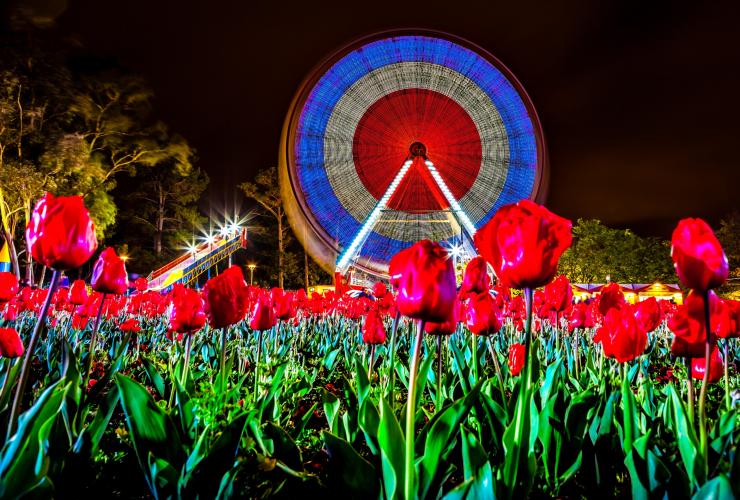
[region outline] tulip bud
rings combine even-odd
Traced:
[[[125,294],[128,288],[128,279],[124,261],[118,256],[112,247],[107,247],[100,255],[94,267],[91,282],[93,290],[102,293],[120,295]]]

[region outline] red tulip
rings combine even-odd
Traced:
[[[386,331],[381,317],[376,309],[371,309],[366,316],[362,331],[362,339],[365,344],[381,344],[385,342],[386,338]]]
[[[223,328],[236,323],[244,319],[248,305],[247,299],[248,291],[241,269],[236,266],[232,266],[219,275],[209,280],[203,289],[203,295],[206,305],[206,311],[212,328]]]
[[[403,252],[407,252],[399,281],[398,294],[396,301],[399,312],[403,315],[415,319],[436,322],[442,322],[448,319],[455,304],[456,292],[456,283],[452,263],[447,257],[446,252],[442,246],[427,240],[422,240]]]
[[[512,376],[517,376],[521,371],[523,367],[526,354],[525,350],[525,346],[519,343],[515,343],[510,345],[509,349],[508,362],[509,370]]]
[[[712,350],[710,357],[710,366],[708,383],[716,383],[722,378],[724,370],[723,361],[722,357],[720,356],[719,349],[715,346]],[[703,357],[692,359],[692,377],[695,379],[703,379],[706,369],[705,357]]]
[[[291,293],[283,293],[278,295],[273,295],[273,299],[275,314],[277,318],[284,321],[294,317],[296,313],[294,305],[293,294]]]
[[[64,270],[78,268],[88,261],[97,248],[97,241],[93,224],[81,196],[61,197],[55,197],[49,192],[37,202],[26,228],[26,236],[28,247],[34,260],[48,267],[58,270]]]
[[[490,278],[488,273],[486,260],[482,256],[477,256],[468,262],[465,272],[460,292],[464,294],[473,293],[477,294],[488,290],[490,286]]]
[[[14,328],[0,328],[0,357],[15,358],[22,356],[24,352],[24,348],[19,335]]]
[[[148,289],[149,284],[147,278],[143,277],[138,277],[134,282],[134,286],[137,291],[141,293],[146,292]]]
[[[16,321],[19,311],[19,306],[17,302],[10,302],[5,309],[3,317],[5,321]]]
[[[637,303],[635,307],[635,317],[641,330],[647,333],[656,329],[660,324],[662,320],[660,307],[655,297],[649,297],[647,299]]]
[[[8,272],[0,272],[0,304],[3,304],[9,301],[15,297],[19,290],[19,283],[15,274]]]
[[[425,322],[425,332],[432,335],[451,335],[456,331],[460,316],[461,310],[464,310],[464,303],[458,300],[457,300],[450,316],[445,322]]]
[[[735,332],[736,328],[734,318],[734,313],[730,301],[718,299],[716,308],[713,310],[711,318],[712,322],[711,327],[713,332],[720,338],[727,338],[736,337]]]
[[[679,278],[686,287],[701,292],[719,287],[727,280],[729,268],[727,259],[720,243],[707,223],[701,219],[686,218],[680,221],[673,233],[671,244],[671,255]]]
[[[385,285],[382,281],[381,281],[374,283],[372,294],[373,292],[373,296],[377,299],[381,299],[384,298],[387,294],[387,289]]]
[[[112,247],[107,247],[100,255],[94,267],[91,281],[92,289],[101,293],[120,295],[125,294],[128,288],[128,279],[124,261],[118,256]]]
[[[625,297],[617,283],[610,283],[602,288],[601,292],[597,299],[597,304],[598,310],[603,316],[607,315],[608,311],[614,308],[621,308],[626,304]]]
[[[689,357],[705,357],[706,332],[704,308],[704,300],[701,292],[690,291],[683,304],[678,307],[668,323],[668,327],[675,335],[671,348],[672,354],[676,356]],[[711,312],[710,317],[713,331],[710,335],[710,342],[714,343],[716,339],[714,330],[718,322],[717,316],[719,305],[719,298],[711,290],[709,294]]]
[[[204,327],[206,322],[205,306],[204,301],[200,294],[195,290],[177,284],[173,287],[172,296],[172,308],[170,312],[169,324],[170,329],[178,333],[192,333],[197,331]]]
[[[568,328],[569,332],[573,332],[577,328],[585,328],[588,305],[582,302],[580,302],[573,305],[568,315]]]
[[[88,299],[87,289],[86,284],[83,280],[75,280],[70,288],[69,295],[69,300],[72,304],[77,305],[82,305],[86,303]]]
[[[571,284],[566,276],[560,275],[555,278],[552,282],[546,285],[544,291],[545,297],[545,301],[550,309],[558,313],[565,311],[571,304],[573,296]]]
[[[271,329],[276,323],[277,319],[273,310],[270,297],[266,294],[261,294],[258,298],[254,307],[250,324],[250,329],[262,331]]]
[[[119,328],[122,332],[127,333],[136,333],[142,330],[139,321],[134,318],[130,318],[120,324]]]
[[[497,307],[495,301],[488,291],[472,296],[467,306],[467,312],[466,323],[470,331],[477,335],[489,335],[497,332],[502,328],[501,314]]]
[[[601,342],[606,356],[614,358],[619,362],[629,362],[645,352],[647,344],[647,335],[638,326],[631,306],[625,306],[620,308],[611,308],[605,316],[603,326],[599,328],[594,338],[594,342]]]
[[[74,314],[72,317],[72,329],[80,331],[85,329],[88,323],[88,317],[78,314]]]
[[[556,274],[559,258],[572,242],[571,222],[552,213],[544,207],[529,200],[522,200],[514,204],[507,205],[501,208],[488,223],[475,234],[474,241],[481,255],[492,265],[497,276],[504,285],[513,288],[537,288],[549,283]]]

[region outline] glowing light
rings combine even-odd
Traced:
[[[439,173],[431,161],[427,160],[425,162],[433,178],[442,192],[451,207],[471,238],[476,232],[475,226],[454,197]]]
[[[213,235],[209,235],[205,238],[204,242],[210,245],[212,245],[215,241],[215,236]]]
[[[120,255],[120,258],[124,263],[128,261],[129,260],[129,256],[127,255]]]
[[[387,206],[388,202],[400,184],[412,164],[412,160],[407,160],[403,165],[380,200],[379,200],[352,242],[337,263],[337,268],[340,272],[344,272],[348,266],[351,260],[360,248],[360,247],[367,237],[375,224],[381,213]]]
[[[219,234],[223,237],[225,237],[229,235],[229,228],[226,226],[225,226],[220,229]]]

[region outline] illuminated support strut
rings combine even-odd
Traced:
[[[408,159],[403,165],[393,180],[384,194],[378,202],[359,231],[350,245],[345,251],[337,263],[337,271],[344,274],[347,270],[351,261],[369,235],[382,211],[387,208],[388,202],[407,173],[414,160]]]
[[[337,262],[336,271],[342,274],[346,273],[349,266],[368,237],[383,210],[387,209],[387,204],[408,172],[415,157],[422,157],[434,181],[447,201],[453,214],[461,223],[471,242],[476,230],[475,226],[454,197],[433,163],[427,158],[425,146],[419,142],[415,142],[410,146],[411,157],[404,163],[384,194],[377,203],[359,231],[351,243],[346,249]],[[468,242],[473,254],[475,254],[472,245]]]

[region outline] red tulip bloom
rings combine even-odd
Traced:
[[[465,307],[463,301],[457,300],[450,316],[445,322],[429,322],[425,323],[425,332],[432,335],[451,335],[456,331],[460,316],[461,317],[465,317]],[[460,315],[462,311],[462,316]]]
[[[614,308],[621,308],[626,304],[625,297],[617,283],[610,283],[602,288],[601,292],[597,299],[597,303],[598,311],[605,317],[610,309]]]
[[[477,256],[468,262],[465,272],[460,292],[464,294],[468,294],[470,293],[477,294],[489,290],[490,284],[490,278],[488,273],[486,260],[482,256]]]
[[[376,309],[371,309],[365,318],[362,331],[362,339],[365,344],[381,344],[385,342],[386,338],[386,331],[381,317]]]
[[[10,302],[5,309],[3,317],[6,322],[15,321],[19,313],[19,304],[16,302]]]
[[[704,301],[701,292],[692,291],[687,296],[683,304],[678,307],[668,323],[668,327],[675,335],[671,348],[672,354],[676,356],[689,357],[705,357],[705,351],[706,333],[704,307]],[[718,323],[719,299],[711,290],[709,294],[710,310],[710,316],[712,331],[709,338],[712,344],[716,342],[715,329]]]
[[[489,335],[497,332],[502,328],[501,314],[496,305],[495,301],[488,291],[472,296],[467,306],[467,312],[466,323],[470,331],[477,335]]]
[[[266,294],[262,294],[258,298],[254,307],[251,320],[249,325],[251,329],[262,331],[271,329],[276,324],[277,320],[271,302],[270,296]]]
[[[0,272],[0,304],[3,304],[9,301],[15,297],[19,290],[19,283],[15,274],[8,272]]]
[[[249,292],[241,270],[238,266],[232,266],[219,275],[208,280],[203,290],[207,313],[211,327],[216,328],[223,328],[243,320],[248,306],[247,297]]]
[[[178,333],[192,333],[197,331],[204,327],[206,322],[205,305],[204,301],[200,294],[195,290],[177,284],[173,287],[172,296],[172,308],[170,312],[169,324],[170,329]]]
[[[284,321],[294,317],[296,313],[294,305],[293,293],[282,293],[277,296],[273,294],[273,299],[275,314],[277,318]]]
[[[523,367],[526,354],[525,350],[525,346],[519,343],[515,343],[510,345],[509,349],[508,358],[508,362],[509,370],[512,376],[517,376],[521,371]]]
[[[136,333],[142,330],[139,321],[134,318],[130,318],[120,324],[119,328],[122,332],[127,333]]]
[[[128,279],[124,261],[118,256],[112,247],[108,247],[100,254],[94,268],[91,281],[92,289],[100,293],[120,295],[125,294],[128,288]]]
[[[71,304],[78,305],[82,305],[86,303],[88,299],[88,296],[86,284],[83,280],[75,280],[70,288],[69,295],[69,300]]]
[[[37,202],[26,228],[26,236],[28,247],[34,260],[48,267],[58,270],[65,270],[78,268],[88,261],[97,248],[97,240],[95,234],[94,225],[84,204],[81,196],[57,197],[47,193]]]
[[[727,280],[729,268],[727,259],[720,243],[707,223],[701,219],[686,218],[680,221],[673,233],[671,244],[671,255],[679,278],[686,287],[701,292],[719,287]]]
[[[710,365],[708,383],[715,383],[722,379],[724,371],[723,360],[719,352],[719,350],[715,345],[710,355]],[[695,379],[703,379],[706,369],[705,356],[692,359],[692,377]]]
[[[456,294],[456,282],[451,260],[447,259],[447,253],[441,245],[428,240],[424,240],[415,244],[407,250],[403,251],[406,255],[404,264],[399,281],[398,294],[396,301],[399,312],[403,315],[415,319],[436,322],[442,322],[448,319],[455,304]]]
[[[605,316],[603,326],[599,328],[594,338],[594,342],[601,342],[606,356],[614,358],[621,363],[631,361],[645,352],[647,344],[647,334],[639,328],[630,305],[619,308],[611,308]]]
[[[558,313],[565,311],[571,304],[573,296],[571,284],[566,276],[560,275],[555,278],[552,282],[546,285],[544,290],[545,302],[548,306],[549,309]]]
[[[537,288],[549,283],[556,274],[559,258],[572,242],[571,222],[552,213],[544,207],[529,200],[522,200],[514,204],[507,205],[501,208],[488,223],[475,234],[474,241],[479,252],[492,266],[499,280],[506,286],[513,288]]]
[[[19,335],[14,328],[0,328],[0,357],[15,358],[22,356],[24,352],[24,348]]]
[[[384,298],[387,294],[387,289],[385,285],[382,281],[381,281],[374,283],[372,294],[373,292],[373,296],[377,299],[381,299]]]
[[[582,302],[580,302],[573,305],[568,315],[568,328],[569,332],[573,332],[577,328],[585,328],[588,305]]]
[[[637,303],[635,307],[635,317],[641,330],[647,333],[656,329],[660,324],[662,320],[660,307],[655,297],[649,297],[647,299]]]
[[[147,278],[143,277],[138,277],[134,282],[134,286],[137,291],[141,293],[146,292],[148,289],[149,284]]]

